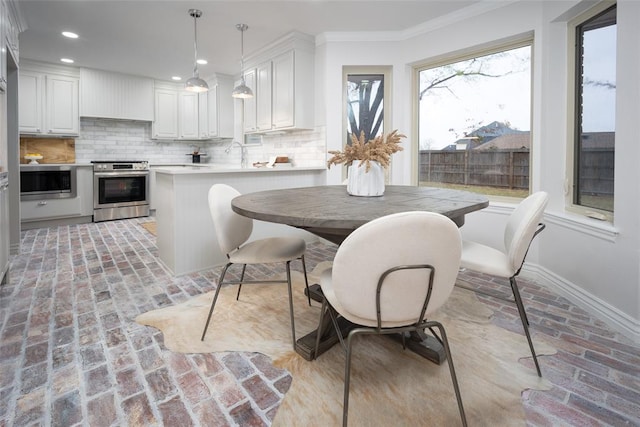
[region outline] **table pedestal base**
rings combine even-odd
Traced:
[[[310,362],[328,350],[334,345],[339,342],[339,338],[331,321],[328,313],[322,313],[319,327],[296,341],[296,352]],[[425,333],[424,330],[405,334],[405,344],[408,349],[429,360],[439,365],[447,359],[442,344],[434,337]],[[357,326],[346,319],[340,316],[337,320],[343,338],[347,336],[351,330]],[[320,287],[317,283],[309,287],[311,299],[322,304],[324,298]],[[401,343],[403,338],[398,334],[393,334],[388,336]],[[318,353],[316,354],[316,347],[318,331],[322,331],[322,333],[318,347]]]

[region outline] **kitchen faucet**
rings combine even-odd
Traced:
[[[241,150],[241,168],[246,168],[247,166],[247,161],[246,156],[247,158],[246,146],[238,141],[234,140],[226,147],[225,152],[227,154],[229,154],[234,145],[236,145],[240,146]]]

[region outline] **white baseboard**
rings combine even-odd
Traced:
[[[629,338],[636,343],[640,343],[640,319],[635,319],[606,302],[560,276],[538,265],[525,264],[522,271],[523,276],[532,278],[540,285],[548,287],[557,293],[609,325],[616,331]]]

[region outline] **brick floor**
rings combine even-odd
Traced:
[[[55,426],[113,426],[130,425],[205,426],[269,426],[292,380],[288,373],[273,366],[267,357],[256,353],[178,354],[165,350],[161,332],[134,323],[136,315],[158,307],[176,304],[213,289],[218,269],[174,278],[158,263],[155,238],[138,224],[152,219],[136,219],[23,231],[21,254],[11,257],[10,283],[0,288],[0,426],[50,425]],[[524,391],[522,400],[529,426],[577,425],[581,426],[640,425],[640,346],[608,328],[605,324],[537,283],[520,279],[522,294],[528,311],[534,342],[544,340],[558,349],[557,355],[540,357],[543,375],[555,385],[548,391]],[[480,299],[496,312],[492,320],[498,325],[522,334],[520,320],[513,305],[488,296]],[[461,272],[461,279],[482,289],[509,292],[508,282],[470,272]],[[311,270],[318,262],[331,259],[336,248],[318,243],[309,246],[306,258]],[[526,358],[521,362],[533,370],[533,362]]]

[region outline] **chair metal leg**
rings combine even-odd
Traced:
[[[353,330],[353,331],[349,333],[346,346],[345,363],[344,393],[343,402],[343,427],[347,427],[348,423],[348,410],[349,400],[350,378],[351,363],[352,343],[353,338],[357,334],[357,330]]]
[[[442,341],[446,356],[453,384],[458,406],[463,426],[466,427],[467,423],[466,416],[464,410],[461,396],[456,374],[451,355],[449,344],[444,327],[438,322],[432,322],[434,326],[438,328],[440,335],[440,340]]]
[[[290,267],[290,261],[286,261],[286,265],[287,283],[288,287],[289,305],[290,313],[290,317],[292,336],[292,340],[293,348],[295,351],[296,345],[295,326],[294,315],[293,300],[292,285]]]
[[[510,281],[511,286],[514,296],[515,300],[520,316],[523,327],[530,349],[539,378],[542,377],[541,371],[530,334],[529,329],[529,324],[528,320],[522,300],[520,295],[515,276],[511,276]]]
[[[224,278],[228,269],[233,263],[227,263],[223,269],[219,278],[217,287],[214,296],[207,319],[201,338],[201,341],[203,341],[205,337],[212,315],[219,293],[221,289]]]
[[[303,254],[301,258],[305,282],[306,289],[307,293],[308,301],[309,306],[311,306],[311,302],[309,286],[307,272],[305,258]]]
[[[238,289],[236,297],[236,301],[238,301],[242,286],[242,282],[244,281],[245,272],[246,270],[247,264],[243,264],[240,281],[241,283],[238,284]]]

